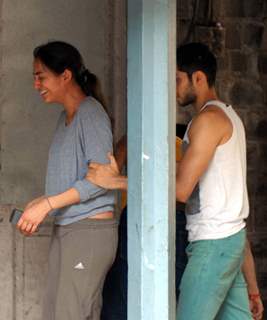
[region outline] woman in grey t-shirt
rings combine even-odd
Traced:
[[[100,316],[102,288],[106,274],[114,259],[117,245],[117,222],[113,216],[115,198],[113,193],[97,186],[85,179],[89,161],[108,163],[106,156],[108,152],[112,152],[112,135],[110,121],[97,94],[97,78],[85,68],[82,58],[78,50],[71,45],[60,41],[54,41],[38,47],[34,50],[34,84],[35,88],[46,103],[57,103],[63,105],[63,110],[59,118],[53,140],[49,152],[46,181],[46,195],[30,201],[17,225],[21,232],[29,235],[33,234],[47,215],[51,214],[55,215],[55,225],[53,232],[50,250],[47,287],[45,295],[43,319],[47,320],[58,319],[83,320],[87,319],[98,320]]]

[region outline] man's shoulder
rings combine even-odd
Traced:
[[[221,121],[222,121],[223,116],[218,108],[211,106],[209,106],[194,116],[191,122],[190,129],[189,127],[189,132],[194,130],[196,128],[206,128],[215,126]]]
[[[210,105],[194,117],[188,132],[189,139],[191,140],[200,136],[205,137],[205,139],[218,141],[218,144],[227,137],[231,136],[232,130],[232,123],[230,119],[223,110],[215,106]]]
[[[204,110],[199,113],[193,118],[192,123],[190,127],[191,131],[194,127],[209,128],[219,129],[220,126],[231,126],[231,121],[229,117],[222,109],[215,105],[208,105]]]

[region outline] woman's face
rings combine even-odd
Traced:
[[[62,103],[64,98],[65,88],[65,84],[63,74],[59,75],[56,74],[46,67],[39,59],[35,59],[33,65],[34,84],[34,88],[39,92],[43,100],[47,103]]]

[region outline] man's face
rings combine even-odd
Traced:
[[[176,97],[177,101],[180,106],[184,107],[193,103],[196,101],[196,93],[192,82],[189,78],[186,72],[179,71],[177,68],[176,73]]]

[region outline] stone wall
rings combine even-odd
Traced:
[[[248,182],[250,202],[250,216],[248,220],[249,233],[257,266],[258,280],[267,310],[267,7],[267,0],[227,0],[223,1],[217,0],[212,1],[204,0],[200,1],[192,0],[177,0],[177,13],[178,17],[177,26],[178,30],[177,34],[178,45],[185,41],[200,41],[208,43],[216,53],[219,61],[219,69],[217,86],[220,97],[225,101],[232,104],[240,115],[244,122],[247,134],[248,162]],[[178,112],[178,121],[188,121],[190,113]]]

